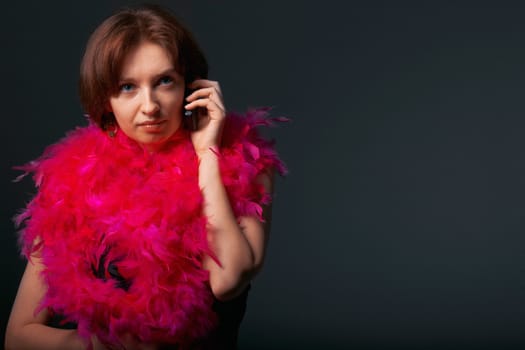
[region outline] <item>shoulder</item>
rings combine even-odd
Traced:
[[[88,153],[99,146],[101,146],[101,142],[104,142],[104,135],[96,125],[92,124],[84,127],[78,127],[70,131],[61,139],[57,142],[47,147],[40,159],[43,161],[58,157],[67,157],[77,155],[75,158],[86,153]]]
[[[223,144],[227,146],[233,143],[249,139],[260,138],[258,128],[262,126],[269,126],[273,125],[273,120],[275,119],[269,117],[269,108],[256,108],[247,110],[245,113],[229,112],[226,117],[223,138]]]
[[[66,173],[79,166],[79,163],[84,162],[94,150],[101,146],[101,142],[104,142],[104,136],[97,126],[93,125],[83,127],[78,127],[68,132],[63,138],[47,147],[40,157],[24,165],[16,168],[25,171],[26,174],[33,173],[34,179],[37,186],[40,186],[44,179],[58,173]]]
[[[268,109],[255,109],[243,114],[231,113],[227,115],[223,136],[223,141],[219,156],[222,180],[229,194],[232,207],[236,216],[252,216],[262,219],[263,206],[269,204],[271,200],[273,174],[277,172],[283,175],[287,172],[285,165],[279,157],[275,149],[273,141],[268,140],[259,134],[258,128],[262,126],[271,126],[276,119],[268,118]]]
[[[241,161],[254,165],[257,169],[257,175],[261,173],[276,170],[283,176],[287,171],[286,167],[279,157],[276,151],[274,141],[267,139],[260,134],[259,128],[274,126],[276,122],[283,122],[288,120],[284,118],[269,117],[269,108],[257,108],[248,110],[245,114],[229,112],[227,116],[223,134],[223,146],[221,150],[224,160],[235,163]]]

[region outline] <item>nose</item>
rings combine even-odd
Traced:
[[[142,113],[149,116],[154,116],[160,110],[160,106],[154,92],[150,89],[146,89],[143,94],[142,107]]]

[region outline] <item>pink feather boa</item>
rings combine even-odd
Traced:
[[[43,308],[64,315],[67,321],[77,322],[79,334],[87,340],[94,334],[104,341],[114,343],[125,333],[135,334],[141,341],[187,344],[209,332],[214,327],[215,317],[211,307],[214,300],[208,285],[208,272],[202,269],[202,256],[212,253],[207,245],[206,220],[202,213],[202,195],[198,185],[198,161],[187,131],[180,129],[168,142],[172,143],[167,151],[149,154],[121,132],[111,139],[97,127],[92,125],[73,131],[58,143],[47,148],[42,157],[21,168],[32,173],[39,192],[16,219],[17,225],[21,225],[20,242],[23,254],[28,258],[37,251],[42,257],[45,268],[42,274],[48,288],[37,312]],[[270,143],[258,135],[256,126],[271,125],[274,119],[268,119],[266,109],[251,110],[244,116],[231,114],[227,116],[220,155],[221,175],[236,216],[252,215],[261,219],[261,206],[270,202],[270,195],[254,180],[261,173],[275,168],[281,174],[286,171]],[[117,267],[119,275],[132,283],[126,288],[121,287],[107,271],[110,263]],[[102,275],[95,276],[100,264],[104,266]]]

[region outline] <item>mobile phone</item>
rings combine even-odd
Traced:
[[[191,131],[194,131],[198,129],[198,118],[199,108],[196,108],[192,110],[188,110],[183,107],[183,124],[185,128]],[[186,98],[186,97],[190,95],[194,90],[189,89],[185,89],[185,91],[183,105],[187,103]]]

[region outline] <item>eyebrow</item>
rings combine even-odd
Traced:
[[[166,69],[159,73],[155,75],[154,74],[153,80],[155,80],[165,75],[169,75],[175,73],[179,75],[181,74],[173,67]],[[130,77],[126,77],[124,76],[119,79],[119,82],[132,81],[134,81],[134,79]]]

